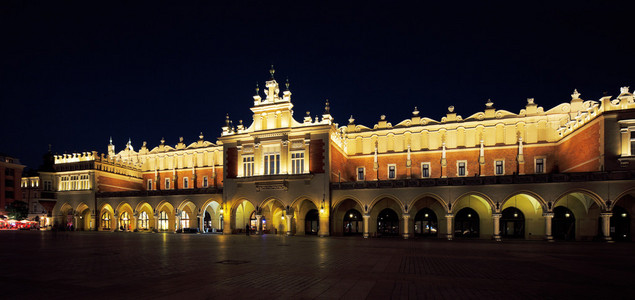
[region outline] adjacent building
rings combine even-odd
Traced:
[[[186,144],[182,137],[174,147],[163,141],[151,149],[145,141],[137,152],[130,142],[118,153],[111,141],[105,154],[94,152],[63,154],[54,157],[53,171],[43,173],[55,193],[56,203],[52,213],[54,225],[76,230],[175,231],[221,232],[227,234],[251,230],[260,233],[296,235],[320,235],[399,236],[404,238],[563,239],[590,240],[631,239],[634,224],[631,220],[635,207],[635,102],[627,87],[621,88],[617,98],[607,96],[597,100],[583,100],[576,90],[570,100],[546,110],[530,98],[518,113],[497,109],[492,101],[485,103],[483,111],[463,118],[450,106],[446,115],[439,120],[426,117],[415,107],[411,117],[393,125],[384,115],[372,126],[357,125],[352,115],[346,126],[335,123],[327,99],[323,113],[314,117],[308,112],[300,119],[295,118],[289,85],[279,86],[272,71],[263,93],[257,88],[251,104],[251,120],[234,122],[227,116],[221,135],[215,142],[206,141],[201,132],[197,140]]]
[[[21,184],[22,172],[25,166],[20,164],[19,159],[5,155],[0,155],[0,215],[5,216],[7,215],[7,209],[8,205],[15,201],[21,201],[22,199]]]

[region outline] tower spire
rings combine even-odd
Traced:
[[[269,70],[271,77],[270,81],[271,80],[274,80],[274,75],[275,71],[273,63],[271,66],[270,72]]]

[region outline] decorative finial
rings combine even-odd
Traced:
[[[534,105],[534,98],[527,98],[527,104],[530,105]]]
[[[381,119],[382,121],[386,119],[386,116],[385,115],[381,115],[380,117],[380,121]]]
[[[310,117],[310,111],[306,111],[306,116],[309,117]]]
[[[325,114],[330,114],[330,106],[329,101],[330,100],[326,99],[325,108]]]
[[[416,105],[414,108],[414,111],[412,113],[414,117],[415,115],[415,117],[419,115],[420,111],[419,113],[418,109]]]
[[[128,145],[131,145],[131,138],[129,137]]]
[[[239,121],[239,125],[242,126],[243,126],[243,121],[241,118]]]
[[[495,104],[490,100],[492,99],[488,99],[487,103],[486,104],[486,108],[493,108],[493,104]]]
[[[271,79],[272,80],[274,80],[274,75],[275,71],[274,66],[272,63],[270,71]]]
[[[351,125],[354,124],[355,118],[354,120],[353,116],[352,114],[348,120],[350,125],[351,123]]]
[[[147,142],[145,141],[143,141],[143,143],[142,147],[146,147],[147,146]]]
[[[628,94],[629,92],[629,86],[623,86],[625,87],[621,87],[620,90],[620,95],[624,94]]]
[[[290,85],[289,80],[287,77],[285,85],[286,87],[286,91],[289,91],[289,87]]]
[[[179,142],[182,143],[183,143],[183,137],[179,137]]]
[[[448,108],[448,112],[451,113],[455,112],[454,111],[454,106],[449,106]]]
[[[226,115],[226,119],[225,124],[226,122],[226,127],[229,127],[230,123],[230,121],[228,113]]]
[[[160,142],[161,142],[161,145],[164,145],[165,144],[165,140],[163,136]]]
[[[257,81],[255,90],[256,94],[255,93],[256,96],[259,95],[259,85]]]
[[[573,94],[571,94],[572,100],[575,99],[579,99],[580,94],[581,95],[577,90],[578,89],[574,89]]]
[[[109,141],[109,145],[112,145],[112,136],[110,136]]]

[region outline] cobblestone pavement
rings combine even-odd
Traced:
[[[250,299],[290,298],[295,299],[364,299],[411,298],[447,299],[604,298],[635,298],[635,243],[577,243],[506,241],[498,243],[490,241],[373,239],[365,240],[360,237],[261,236],[147,233],[68,232],[4,231],[0,233],[0,288],[4,299],[32,299],[44,297],[48,299],[115,298],[131,298]]]

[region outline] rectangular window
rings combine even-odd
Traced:
[[[203,178],[203,187],[206,188],[208,187],[208,178],[209,177],[205,176]]]
[[[148,179],[147,182],[147,190],[152,190],[152,179]]]
[[[460,176],[465,176],[467,175],[466,166],[467,163],[464,161],[459,161],[461,162],[457,162],[457,175]]]
[[[80,176],[79,189],[83,190],[87,190],[90,189],[89,179],[89,175],[88,174],[84,174]]]
[[[70,190],[77,190],[78,188],[78,176],[76,175],[71,175],[70,178]]]
[[[543,158],[536,158],[535,161],[535,173],[544,173],[545,171],[545,159]]]
[[[51,191],[52,189],[52,182],[48,180],[46,180],[44,181],[44,185],[43,187],[45,191]]]
[[[422,163],[421,166],[422,178],[429,178],[430,176],[430,163]]]
[[[184,177],[183,180],[183,188],[187,189],[188,187],[189,189],[189,181],[188,177]]]
[[[357,170],[357,180],[360,181],[364,181],[365,179],[365,168],[363,167],[358,167]]]
[[[69,177],[67,176],[62,176],[61,178],[60,176],[60,180],[59,189],[61,191],[65,191],[69,190]]]
[[[396,177],[396,166],[395,164],[391,164],[389,165],[388,166],[388,179],[395,179]]]
[[[166,191],[168,189],[170,189],[170,178],[165,178],[165,187]]]
[[[254,156],[243,156],[243,176],[245,177],[254,176]]]
[[[496,160],[495,163],[495,175],[503,175],[504,173],[504,161],[502,160]]]
[[[304,152],[299,152],[295,153],[292,153],[292,174],[300,174],[304,173]]]
[[[267,175],[275,175],[280,173],[280,154],[278,153],[266,153],[264,156],[264,174]]]

